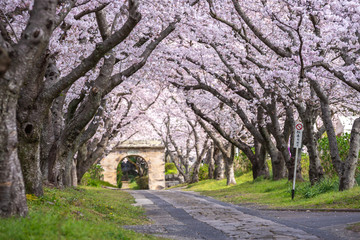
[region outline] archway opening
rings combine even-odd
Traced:
[[[148,176],[149,168],[147,163],[143,157],[135,155],[131,155],[123,158],[119,163],[117,167],[117,184],[119,188],[128,189],[130,188],[135,189],[149,189],[149,178]]]

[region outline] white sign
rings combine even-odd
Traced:
[[[301,148],[302,140],[303,124],[300,122],[296,122],[295,126],[294,137],[294,148],[296,148],[296,153],[294,161],[294,170],[293,181],[292,196],[292,200],[294,199],[295,193],[296,174],[297,170],[298,154],[299,148]],[[301,154],[300,156],[300,161],[301,159]]]
[[[303,127],[302,123],[298,122],[296,122],[295,127],[294,144],[294,148],[301,148],[302,141],[302,137]]]

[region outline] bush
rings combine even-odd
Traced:
[[[202,164],[204,165],[200,166],[199,171],[199,179],[200,181],[205,180],[209,178],[208,164]]]
[[[324,138],[319,139],[318,145],[318,149],[320,153],[320,157],[322,161],[322,165],[326,174],[330,176],[330,177],[337,176],[336,172],[332,164],[331,156],[330,153],[329,142],[327,137],[322,137]],[[351,135],[349,133],[345,133],[345,134],[336,137],[339,150],[339,154],[342,161],[345,161],[348,154],[350,143],[350,139]],[[359,175],[360,171],[360,161],[358,164],[357,171],[357,175]]]
[[[81,183],[79,184],[86,186],[100,187],[102,186],[117,187],[107,182],[100,180],[96,179],[92,179],[89,172],[86,172],[81,180]]]
[[[305,198],[311,198],[317,196],[317,195],[332,191],[338,191],[339,186],[339,182],[338,179],[332,178],[334,179],[328,178],[326,178],[312,186],[311,185],[310,183],[303,183],[305,184],[299,186],[297,190],[297,192],[303,196]]]
[[[102,172],[104,171],[104,170],[99,163],[95,165],[91,166],[89,170],[84,174],[81,180],[80,184],[86,186],[100,187],[102,186],[117,187],[115,186],[102,180],[103,176]]]
[[[135,178],[136,182],[139,187],[139,189],[149,189],[149,187],[148,183],[149,179],[148,176],[144,176],[142,177],[137,177]]]
[[[93,179],[101,180],[103,178],[103,174],[102,173],[104,170],[100,164],[96,164],[92,165],[88,171],[90,175],[90,178]]]
[[[174,163],[165,163],[165,175],[174,174],[178,174],[178,171]]]

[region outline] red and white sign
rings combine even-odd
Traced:
[[[301,148],[302,142],[302,138],[303,126],[301,122],[296,122],[295,126],[294,137],[294,146],[292,147],[297,148]]]
[[[303,127],[302,123],[297,123],[296,126],[296,130],[303,130]]]

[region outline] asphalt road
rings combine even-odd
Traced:
[[[360,234],[346,230],[347,224],[360,222],[360,212],[315,212],[285,211],[274,211],[260,210],[221,202],[209,197],[201,196],[195,193],[174,190],[158,191],[139,190],[137,191],[127,191],[133,195],[136,200],[136,204],[144,207],[149,218],[153,220],[154,224],[141,226],[125,226],[125,227],[136,231],[179,240],[196,240],[200,239],[213,240],[242,239],[273,239],[278,240],[282,239],[286,240],[291,239],[320,239],[335,240],[339,239],[354,240],[360,240]]]

